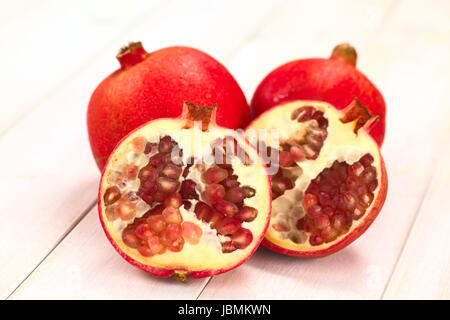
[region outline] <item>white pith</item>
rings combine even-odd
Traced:
[[[278,130],[280,135],[280,143],[290,139],[297,134],[304,132],[313,120],[305,122],[298,122],[290,119],[292,112],[303,106],[312,106],[316,109],[322,111],[328,120],[327,136],[316,160],[305,160],[296,164],[301,168],[290,169],[297,178],[293,189],[287,191],[272,202],[272,214],[270,224],[265,238],[274,244],[283,248],[296,251],[318,251],[340,241],[363,221],[375,203],[373,200],[364,216],[357,221],[353,221],[351,228],[347,233],[341,235],[334,241],[311,247],[307,240],[309,233],[296,229],[296,221],[305,215],[302,204],[303,194],[310,182],[320,174],[325,168],[330,168],[335,160],[352,164],[357,161],[365,154],[370,153],[374,159],[373,165],[376,169],[378,182],[381,181],[381,161],[377,145],[365,130],[359,130],[357,134],[353,133],[354,123],[342,123],[339,119],[343,115],[328,103],[315,101],[294,101],[274,108],[258,117],[247,130],[251,129],[258,130],[262,129],[273,130]],[[276,231],[272,226],[281,221],[289,224],[289,231],[285,232]],[[300,239],[300,243],[295,243],[289,239],[294,235]],[[377,194],[380,188],[380,182],[373,194]],[[279,149],[278,145],[271,145],[269,140],[267,145]]]
[[[136,137],[143,136],[150,142],[159,142],[161,137],[169,135],[178,143],[183,152],[183,160],[184,164],[191,157],[201,158],[205,155],[209,155],[209,150],[205,147],[218,138],[223,138],[227,135],[234,137],[244,146],[243,139],[235,132],[231,130],[217,127],[210,128],[206,134],[197,128],[187,129],[182,129],[185,123],[181,120],[161,119],[152,122],[136,131],[126,138],[116,149],[107,164],[100,189],[100,198],[101,215],[107,229],[114,242],[131,258],[144,264],[167,269],[196,271],[212,269],[217,270],[229,267],[248,257],[258,243],[266,224],[270,206],[268,196],[270,188],[264,167],[254,148],[246,148],[246,153],[256,162],[247,166],[242,165],[239,159],[234,158],[232,163],[234,172],[242,186],[248,185],[257,190],[254,197],[245,199],[245,205],[252,206],[258,210],[258,214],[255,220],[249,223],[243,222],[242,227],[250,230],[254,236],[251,244],[245,248],[236,250],[230,253],[222,253],[222,247],[219,239],[226,239],[222,236],[217,236],[216,230],[210,228],[209,224],[203,222],[197,219],[193,211],[197,200],[190,200],[192,204],[190,211],[185,210],[184,206],[179,208],[184,221],[190,221],[201,227],[203,233],[199,243],[193,246],[186,241],[181,252],[173,252],[168,250],[164,253],[155,255],[151,257],[144,257],[135,249],[129,247],[123,243],[121,235],[123,229],[133,221],[124,222],[120,218],[112,222],[107,219],[102,196],[107,188],[113,186],[117,171],[121,171],[123,167],[133,161],[139,169],[146,165],[150,156],[155,153],[135,155],[131,141]],[[201,197],[204,185],[198,184],[200,180],[200,173],[193,165],[190,170],[187,179],[191,179],[197,182],[197,192]],[[139,198],[136,218],[140,217],[151,207]],[[126,187],[128,191],[137,191],[141,181],[137,178]],[[201,153],[199,146],[204,146]],[[185,178],[180,177],[180,182]]]

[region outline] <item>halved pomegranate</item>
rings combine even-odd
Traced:
[[[271,175],[272,197],[272,218],[263,243],[266,247],[285,254],[302,257],[318,257],[328,255],[341,249],[359,237],[369,226],[378,214],[385,200],[387,189],[387,177],[384,163],[377,144],[368,132],[376,120],[356,98],[345,110],[339,111],[328,103],[313,101],[295,101],[278,106],[264,113],[250,124],[246,131],[249,137],[258,135],[258,130],[268,130],[274,137],[277,131],[279,139],[259,139],[260,152],[269,165],[268,170]]]
[[[215,122],[215,107],[199,107],[193,104],[185,104],[184,114],[179,118],[154,120],[134,130],[118,144],[108,160],[101,179],[98,204],[101,223],[109,240],[121,256],[133,265],[156,276],[169,277],[175,273],[179,280],[186,281],[188,275],[194,278],[215,275],[237,267],[250,257],[262,240],[268,225],[271,207],[271,196],[270,185],[265,166],[257,153],[238,132],[217,126]]]

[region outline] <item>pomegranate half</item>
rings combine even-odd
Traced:
[[[385,120],[386,106],[382,95],[372,82],[362,73],[356,69],[357,52],[350,44],[342,44],[335,47],[329,59],[320,58],[300,59],[285,64],[271,71],[262,81],[257,88],[252,99],[251,106],[255,117],[267,110],[284,102],[296,100],[316,100],[325,101],[340,109],[344,109],[356,97],[367,107],[372,114],[380,118],[369,133],[381,147],[385,133]]]
[[[98,166],[101,170],[105,164],[108,157],[120,139],[132,130],[148,121],[160,118],[169,118],[176,117],[181,113],[183,102],[187,101],[200,105],[218,105],[217,114],[217,124],[229,128],[244,128],[251,120],[250,108],[242,91],[237,82],[225,67],[215,59],[203,52],[193,48],[178,46],[161,49],[150,53],[146,52],[141,43],[137,42],[124,47],[116,57],[120,63],[120,68],[107,77],[100,83],[91,96],[87,112],[87,124],[90,143],[93,155]]]
[[[216,126],[214,118],[215,107],[201,107],[187,103],[183,115],[179,118],[154,120],[134,130],[121,141],[112,153],[104,169],[100,184],[98,205],[101,223],[110,242],[123,258],[140,269],[160,277],[168,277],[175,274],[179,280],[185,281],[188,275],[194,278],[209,276],[225,272],[238,266],[251,256],[262,240],[268,225],[271,208],[271,195],[269,179],[263,162],[256,152],[237,131]]]
[[[319,257],[328,255],[341,249],[353,241],[363,233],[375,219],[384,203],[387,191],[387,177],[384,163],[377,144],[368,132],[376,120],[356,98],[346,109],[339,111],[326,102],[308,101],[296,101],[282,104],[264,113],[251,123],[246,131],[248,136],[258,136],[259,130],[266,130],[278,139],[259,139],[260,153],[268,164],[268,170],[271,175],[272,201],[272,218],[263,243],[266,247],[285,254],[302,257]]]

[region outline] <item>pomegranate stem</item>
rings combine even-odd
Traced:
[[[354,66],[356,66],[357,58],[357,53],[354,47],[352,46],[348,43],[344,43],[336,46],[333,50],[331,56],[332,59],[335,59],[343,61],[350,64]]]

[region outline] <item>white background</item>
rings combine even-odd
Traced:
[[[39,298],[235,299],[366,298],[450,298],[450,169],[450,99],[450,0],[421,1],[417,0],[275,1],[254,0],[250,1],[125,1],[121,0],[95,1],[0,1],[0,6],[0,280],[0,298],[20,299]],[[107,241],[97,219],[96,199],[99,177],[88,143],[85,121],[86,108],[91,93],[98,83],[118,66],[115,56],[119,48],[131,40],[141,40],[149,52],[169,45],[188,45],[204,50],[226,65],[241,85],[249,100],[260,80],[273,68],[292,59],[315,56],[328,57],[335,44],[348,41],[356,47],[359,54],[358,67],[382,90],[388,107],[386,139],[382,150],[385,157],[390,180],[388,197],[382,212],[373,225],[358,241],[335,255],[317,260],[303,260],[280,255],[262,248],[242,266],[225,274],[181,284],[169,279],[158,279],[133,267],[120,258]]]

